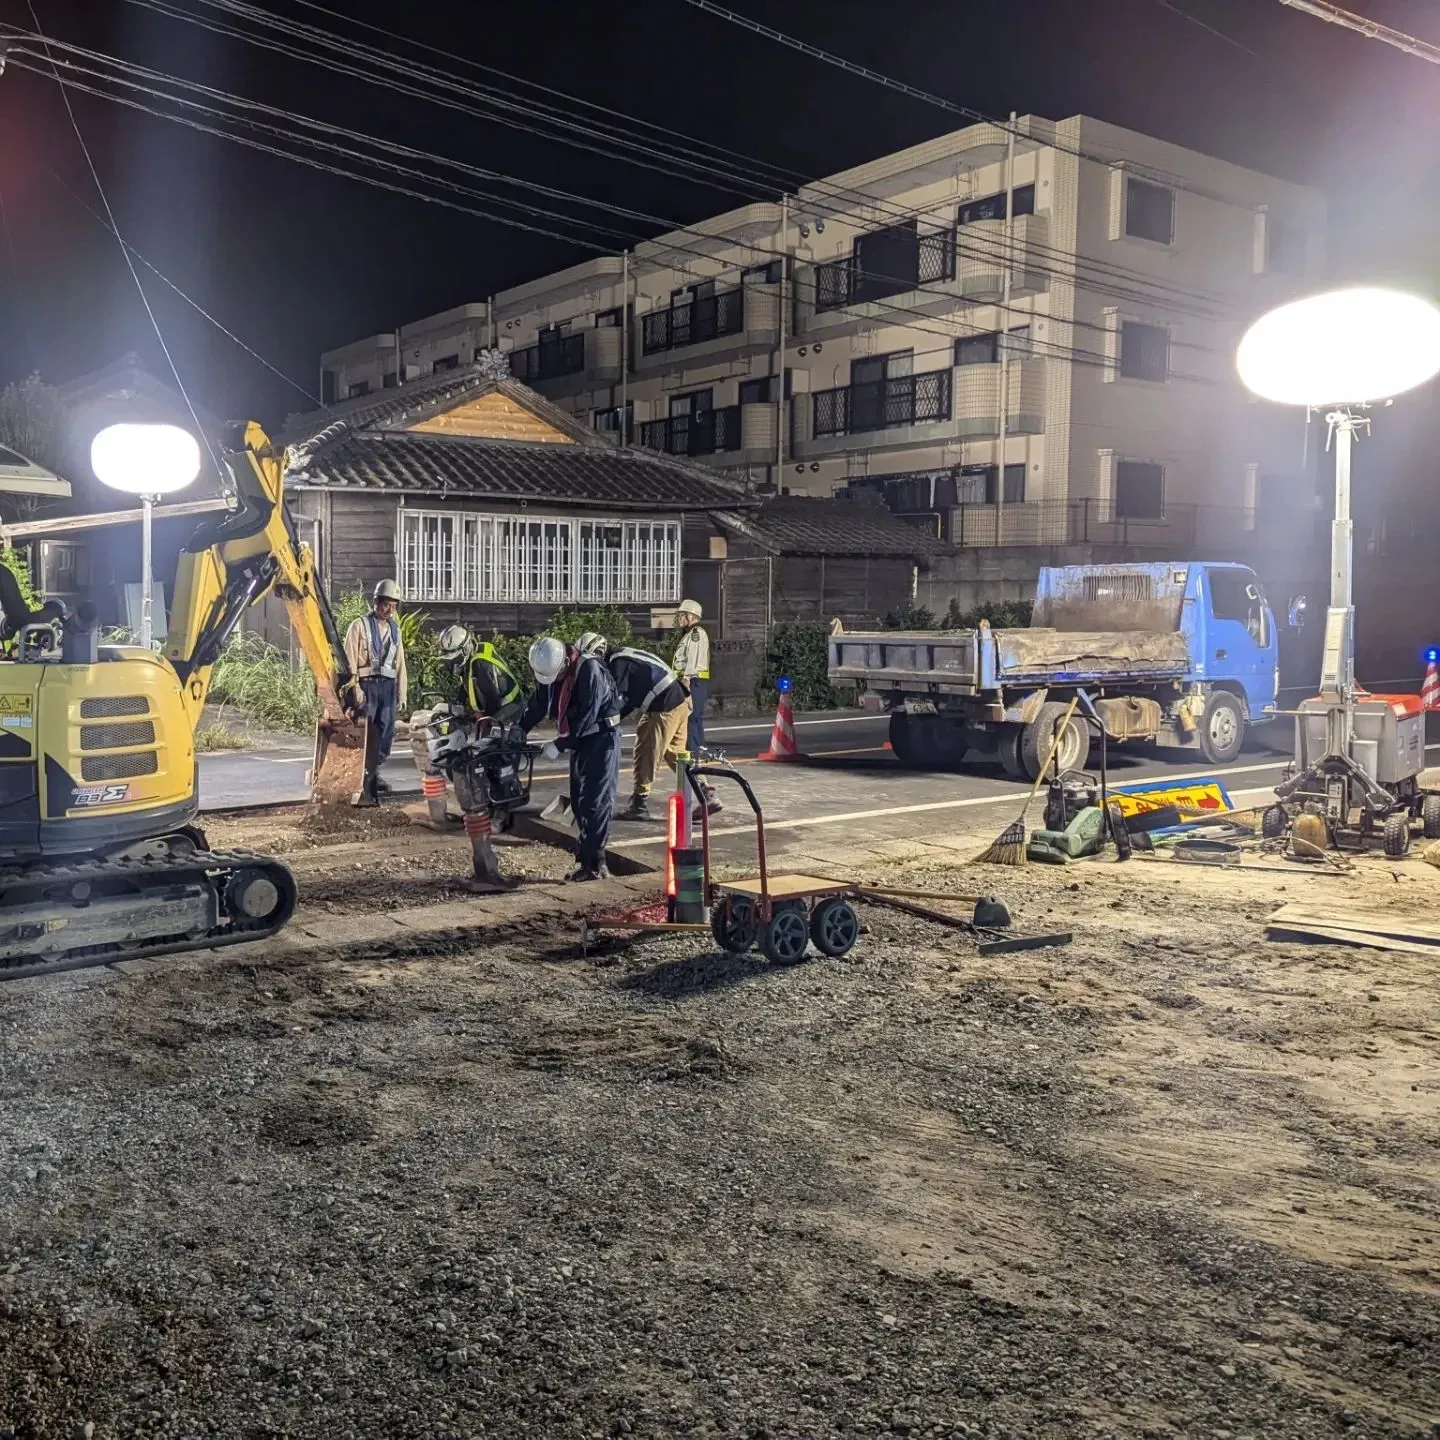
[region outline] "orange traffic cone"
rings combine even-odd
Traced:
[[[793,708],[791,699],[789,682],[782,679],[775,718],[768,749],[757,757],[760,761],[795,761],[804,759],[798,749],[795,736]]]
[[[1426,710],[1440,709],[1440,669],[1437,669],[1437,657],[1435,652],[1430,652],[1421,693],[1422,706]]]

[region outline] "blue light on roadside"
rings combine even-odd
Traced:
[[[786,676],[781,676],[777,682],[777,687],[780,693],[789,693],[793,687],[793,683],[790,677]]]

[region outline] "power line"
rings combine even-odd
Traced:
[[[1258,59],[1264,58],[1244,44],[1197,17],[1181,9],[1169,0],[1155,0],[1159,6],[1196,27],[1238,50]]]
[[[208,134],[234,141],[282,158],[288,158],[324,171],[374,184],[381,188],[440,204],[483,218],[541,233],[570,243],[583,244],[587,242],[478,209],[445,200],[405,186],[399,186],[359,172],[330,164],[183,117],[171,115],[137,101],[114,95],[79,81],[58,77],[61,84],[119,103],[159,118],[169,119]],[[895,317],[894,323],[904,328],[937,336],[951,342],[968,334],[987,333],[977,325],[966,321],[948,322],[965,328],[937,330],[919,323],[908,309],[884,305],[882,301],[858,300],[836,309],[851,309],[867,304],[882,314]],[[1034,337],[1029,342],[1031,349],[1046,357],[1064,359],[1074,363],[1091,363],[1106,367],[1113,365],[1113,359],[1105,354]],[[397,173],[412,176],[414,172],[305,135],[296,136],[280,127],[259,125],[260,129],[284,139],[298,139],[300,143],[372,164],[383,165]],[[1028,321],[1034,319],[1053,319],[1056,324],[1097,330],[1108,333],[1107,328],[1068,318],[1040,315],[1013,307],[994,306],[1022,316]],[[119,81],[150,94],[226,119],[234,119],[197,102],[182,100],[133,82]],[[709,253],[667,242],[665,248],[701,257],[709,261],[715,259]],[[420,177],[464,194],[475,193],[432,177]],[[77,70],[87,74],[97,73],[68,61],[61,61],[58,65],[67,70]],[[872,272],[855,271],[857,278],[892,280],[897,278],[877,275]],[[1201,378],[1176,371],[1170,377],[1179,380],[1197,380]],[[756,254],[778,256],[782,253],[756,248]],[[19,60],[16,67],[42,73]],[[22,47],[10,52],[24,56],[27,52]],[[605,253],[605,247],[591,244],[590,248]],[[947,323],[942,317],[931,317],[943,324]]]
[[[947,111],[972,122],[991,125],[1020,139],[1034,138],[1008,122],[956,103],[864,66],[756,21],[709,0],[684,0],[689,4],[728,22],[875,84]],[[1246,209],[1252,208],[1220,194],[1194,185],[1182,177],[1125,157],[1106,157],[1078,147],[1068,147],[1052,140],[1050,147],[1060,152],[1110,168],[1122,163],[1129,172],[1170,188],[1224,204]]]
[[[471,84],[430,66],[402,62],[386,52],[278,16],[240,0],[197,0],[202,4],[247,17],[251,22],[287,33],[302,36],[309,42],[363,62],[363,68],[338,64],[310,50],[299,50],[196,16],[164,0],[130,0],[135,3],[220,34],[224,34],[369,83],[396,90],[483,119],[489,119],[581,149],[655,169],[653,141],[638,146],[647,159],[638,161],[633,151],[637,143],[624,135],[598,132],[566,121],[568,129],[623,147],[620,154],[561,135],[551,135],[530,122],[534,103],[504,102],[527,117],[524,121],[504,119],[416,87],[414,83],[417,74],[461,95],[474,96]],[[1056,276],[1070,281],[1079,274],[1139,303],[1182,309],[1198,304],[1217,304],[1219,299],[1186,287],[1180,287],[1154,277],[1086,257],[1073,256],[1048,246],[1030,246],[1037,253],[1059,259],[1075,267],[1075,275],[1068,270]],[[730,174],[715,174],[706,166],[698,166],[688,154],[670,155],[661,172],[715,185],[732,193],[753,193],[755,174],[778,174],[777,185],[794,184],[795,172],[786,174],[749,157],[737,156],[748,168],[737,180]],[[862,191],[845,191],[826,181],[802,181],[801,189],[811,192],[801,197],[812,208],[823,209],[816,192],[824,189],[838,195],[853,209],[857,198],[865,205],[903,218],[927,213],[927,206],[904,209]],[[621,116],[635,126],[677,137],[692,147],[707,144],[648,123]],[[1132,291],[1127,296],[1114,288],[1119,281],[1149,287],[1140,293]],[[434,48],[382,30],[382,34],[430,51]],[[493,87],[483,87],[485,103],[499,103]],[[403,80],[396,81],[379,72],[398,69]],[[674,229],[685,228],[657,219],[655,223],[668,223]],[[328,14],[335,14],[319,6],[312,6]],[[832,208],[830,214],[841,215],[842,211]],[[584,197],[569,197],[590,204]],[[1175,303],[1169,299],[1170,294],[1180,298]],[[541,87],[548,94],[562,94]],[[941,202],[933,208],[942,208],[948,202]]]
[[[215,473],[219,476],[223,474],[206,429],[201,424],[195,407],[180,375],[151,304],[114,216],[112,208],[73,110],[68,92],[61,84],[61,93],[71,124],[105,211],[110,228],[120,245],[125,262],[150,321],[164,357],[193,421],[210,457]],[[33,0],[27,0],[27,6],[36,32],[44,45],[45,39]],[[52,60],[51,67],[56,83],[60,82],[59,73]]]
[[[1440,47],[1422,41],[1362,16],[1342,9],[1326,0],[1279,0],[1285,5],[1381,42],[1435,64],[1440,64]]]

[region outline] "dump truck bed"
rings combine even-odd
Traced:
[[[1184,635],[1176,633],[1066,631],[1046,627],[988,631],[930,632],[870,632],[842,634],[830,637],[829,672],[833,680],[863,681],[872,690],[935,687],[954,694],[977,693],[1010,684],[1048,684],[1127,679],[1155,682],[1183,677],[1189,670],[1189,654]]]

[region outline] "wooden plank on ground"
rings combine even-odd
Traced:
[[[1302,922],[1267,923],[1266,934],[1270,940],[1288,943],[1315,943],[1339,944],[1433,957],[1440,955],[1440,947],[1410,942],[1396,937],[1363,931],[1332,929]]]
[[[1348,932],[1385,935],[1412,943],[1440,949],[1440,927],[1409,919],[1399,919],[1385,913],[1345,910],[1292,903],[1281,907],[1268,918],[1267,924],[1304,924]]]

